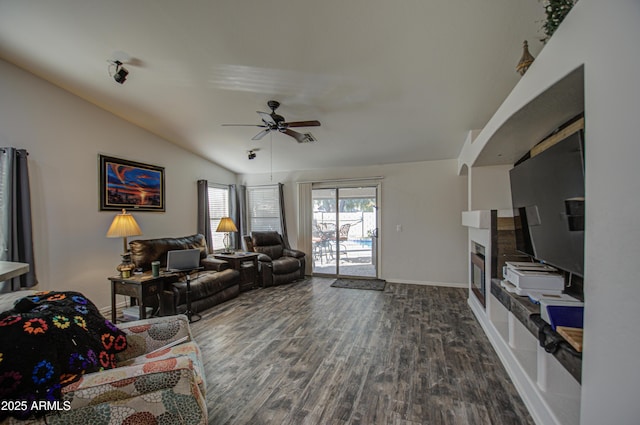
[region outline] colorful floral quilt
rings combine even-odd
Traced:
[[[22,298],[16,304],[14,308],[0,313],[0,400],[21,401],[20,405],[32,406],[33,401],[48,400],[52,401],[61,400],[61,388],[80,379],[83,374],[116,367],[116,353],[125,350],[127,343],[125,334],[101,315],[96,306],[80,293],[46,291]],[[0,422],[9,414],[19,418],[42,415],[48,412],[41,410],[27,410],[0,411]]]

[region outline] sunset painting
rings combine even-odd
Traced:
[[[99,209],[104,210],[134,209],[140,211],[164,211],[164,168],[100,155],[101,204]]]

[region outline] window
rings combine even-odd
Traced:
[[[282,234],[280,212],[279,185],[268,186],[252,187],[247,187],[247,215],[249,231],[276,231]]]
[[[209,184],[208,190],[209,212],[211,227],[213,246],[213,250],[219,250],[224,248],[223,238],[225,233],[217,233],[216,230],[222,217],[229,217],[229,189],[225,186]]]

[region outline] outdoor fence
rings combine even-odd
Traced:
[[[363,239],[370,238],[376,227],[376,212],[340,212],[336,218],[336,213],[330,212],[314,212],[313,217],[314,223],[330,223],[338,226],[346,224],[351,224],[349,232],[349,239]]]

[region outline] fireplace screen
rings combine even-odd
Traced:
[[[474,248],[470,255],[471,265],[471,287],[472,291],[484,307],[485,305],[486,284],[485,281],[485,256],[484,252],[485,250],[483,246],[476,243],[474,243]]]

